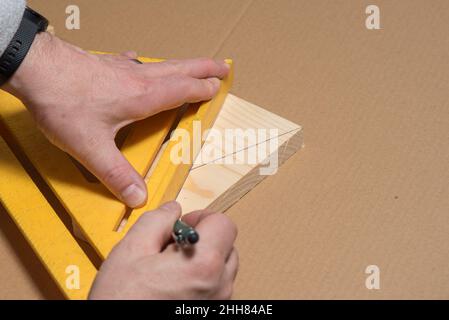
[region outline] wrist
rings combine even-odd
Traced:
[[[47,32],[42,32],[37,34],[26,56],[21,64],[12,77],[4,85],[3,89],[19,98],[25,97],[29,82],[34,78],[39,78],[39,69],[42,69],[42,65],[46,57],[50,56],[55,44],[55,37]],[[41,79],[39,80],[45,81],[45,79]]]

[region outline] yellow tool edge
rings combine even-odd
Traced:
[[[95,243],[100,255],[104,259],[130,228],[144,212],[155,208],[165,201],[174,200],[181,189],[196,156],[196,153],[189,165],[182,164],[176,165],[170,161],[170,156],[171,148],[177,143],[170,141],[167,148],[163,151],[162,155],[153,172],[147,184],[147,188],[149,195],[146,205],[142,208],[133,210],[124,229],[120,232],[114,232],[105,234],[101,244]],[[191,110],[187,110],[176,129],[184,129],[192,136],[194,120],[201,121],[202,125],[202,131],[209,129],[212,125],[222,107],[226,96],[232,84],[233,78],[233,67],[232,60],[228,59],[226,61],[230,66],[230,71],[228,76],[221,81],[221,86],[218,93],[213,99],[201,103],[196,114],[192,114]],[[159,59],[146,58],[138,57],[141,62],[160,62],[165,60]],[[155,150],[159,151],[160,145],[152,151],[152,157],[155,158]]]
[[[168,110],[137,122],[135,123],[133,128],[129,135],[125,140],[123,145],[121,151],[124,156],[133,166],[136,171],[143,177],[147,173],[171,127],[176,118],[177,110]],[[139,61],[146,63],[155,63],[164,61],[163,59],[139,57]],[[114,230],[116,230],[124,216],[126,210],[123,210],[121,215],[115,224]],[[105,250],[92,243],[104,260],[104,254]],[[95,51],[89,51],[94,54],[115,54],[111,53]],[[81,226],[82,233],[89,234],[85,227]]]
[[[0,138],[0,156],[3,160],[0,164],[2,175],[2,183],[0,183],[0,200],[19,229],[65,296],[70,299],[86,299],[96,274],[97,270],[62,222],[13,154],[2,138]],[[75,277],[79,269],[79,289]],[[44,232],[44,230],[51,230],[51,232]]]
[[[163,203],[175,199],[181,189],[197,155],[200,150],[195,150],[190,163],[188,164],[181,163],[177,164],[173,163],[170,158],[172,150],[179,142],[171,140],[162,155],[157,166],[151,176],[147,184],[148,190],[154,190],[154,193],[150,194],[148,202],[143,208],[134,210],[131,215],[125,228],[125,232],[130,228],[145,211],[152,210],[156,208]],[[212,100],[202,103],[195,114],[187,112],[181,120],[177,128],[186,130],[190,135],[190,142],[192,148],[193,132],[193,121],[201,121],[201,134],[205,131],[211,128],[220,111],[233,80],[233,67],[232,60],[228,59],[226,61],[230,66],[230,70],[229,74],[222,82],[219,92]]]
[[[86,238],[99,254],[101,258],[105,259],[112,248],[123,236],[123,232],[119,233],[112,231],[115,229],[104,226],[112,224],[106,223],[98,224],[98,217],[95,213],[102,216],[103,222],[107,221],[109,212],[104,212],[105,208],[100,208],[95,201],[90,204],[89,212],[80,211],[75,204],[77,200],[67,196],[76,192],[80,192],[79,187],[75,186],[72,187],[57,180],[48,179],[44,176],[51,189],[57,196],[68,212],[74,220],[80,227]],[[139,173],[143,172],[147,169],[154,158],[152,152],[156,153],[159,149],[160,144],[170,126],[167,125],[163,130],[164,134],[159,131],[154,135],[148,134],[147,136],[140,131],[135,130],[128,138],[125,142],[123,149],[124,155],[132,162],[135,157],[142,158],[148,156],[146,161],[140,161]],[[190,167],[179,170],[176,175],[172,172],[170,176],[178,176],[178,182],[174,181],[168,184],[160,185],[157,189],[166,189],[170,188],[171,192],[167,192],[167,198],[173,199],[181,188]],[[231,76],[223,81],[222,86],[218,95],[210,101],[201,104],[198,114],[200,119],[203,115],[208,113],[203,111],[211,105],[218,105],[220,108],[223,103],[224,97],[229,89]],[[159,115],[146,119],[141,122],[143,130],[147,129],[151,127],[148,123],[155,120]],[[149,208],[156,201],[160,203],[160,196],[159,200],[150,193]],[[138,58],[144,62],[156,62],[163,61],[162,59]],[[29,158],[37,168],[41,167],[40,161],[38,156],[36,164],[33,159]],[[32,149],[27,148],[25,153],[32,152]],[[63,188],[70,188],[71,192],[66,192]],[[66,167],[70,165],[66,159],[59,160],[65,160]],[[120,219],[114,222],[115,228],[119,222]],[[27,144],[24,140],[18,145]],[[133,144],[132,139],[140,143]],[[124,211],[123,209],[119,217],[123,216]],[[159,172],[166,170],[162,169],[157,171]],[[112,204],[118,202],[112,200]],[[134,218],[130,218],[132,223]],[[144,140],[138,140],[143,137]],[[161,194],[160,190],[157,194]],[[20,126],[15,129],[20,129]],[[77,174],[78,172],[71,172]]]
[[[126,208],[124,204],[110,194],[103,185],[96,183],[89,183],[64,153],[51,145],[39,131],[37,135],[26,133],[31,126],[37,131],[31,117],[18,99],[5,92],[1,92],[0,99],[1,103],[0,116],[10,134],[11,142],[18,145],[36,168],[79,228],[84,237],[104,260],[110,248],[103,248],[104,238],[109,238],[123,218]],[[176,110],[171,110],[137,122],[124,143],[122,149],[124,155],[142,176],[146,173],[168,132],[176,116]],[[64,169],[64,175],[75,179],[75,183],[70,184],[58,177],[53,179],[56,165],[60,173]],[[43,150],[47,150],[49,155],[56,155],[57,161],[49,161],[48,157],[42,155]],[[138,58],[144,62],[160,62],[162,59]],[[31,143],[30,136],[34,141],[37,136],[38,143],[44,147],[40,152],[38,146]],[[99,225],[98,220],[101,214],[101,222]]]

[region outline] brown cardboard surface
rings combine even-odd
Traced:
[[[233,58],[237,66],[233,93],[304,126],[306,147],[227,212],[239,227],[238,247],[241,265],[234,298],[449,298],[449,270],[446,265],[449,257],[449,115],[447,101],[449,89],[449,39],[448,35],[449,3],[443,0],[359,1],[294,0],[234,1],[62,1],[30,1],[30,5],[49,17],[58,35],[88,49],[111,51],[137,50],[141,55],[164,57],[212,56]],[[51,289],[45,274],[3,212],[0,216],[0,262],[2,287],[0,298],[51,298],[57,296]],[[81,11],[81,30],[71,31],[64,29],[65,7],[69,4],[79,4]],[[366,30],[364,21],[366,5],[375,3],[381,10],[381,30]],[[381,273],[381,290],[367,290],[365,268],[373,264],[379,266]]]

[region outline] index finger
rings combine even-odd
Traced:
[[[144,68],[146,76],[152,78],[157,77],[161,77],[176,74],[183,74],[190,77],[200,79],[210,78],[214,77],[222,79],[228,75],[229,71],[229,66],[225,61],[221,61],[205,58],[199,58],[201,59],[178,60],[169,60],[157,63],[149,63],[145,64]]]
[[[181,218],[182,221],[186,223],[192,227],[196,227],[200,221],[204,219],[205,217],[215,213],[217,213],[208,209],[203,209],[201,210],[197,210],[184,215]]]

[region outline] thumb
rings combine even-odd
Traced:
[[[127,160],[116,146],[113,140],[105,142],[93,152],[90,153],[85,161],[81,161],[112,193],[129,207],[134,208],[142,205],[146,202],[147,196],[147,192],[146,185],[143,179]]]
[[[126,247],[133,249],[133,254],[144,255],[149,255],[158,253],[162,251],[170,240],[174,224],[181,217],[181,206],[175,201],[171,201],[152,211],[145,212],[130,229],[122,241],[126,244]]]

